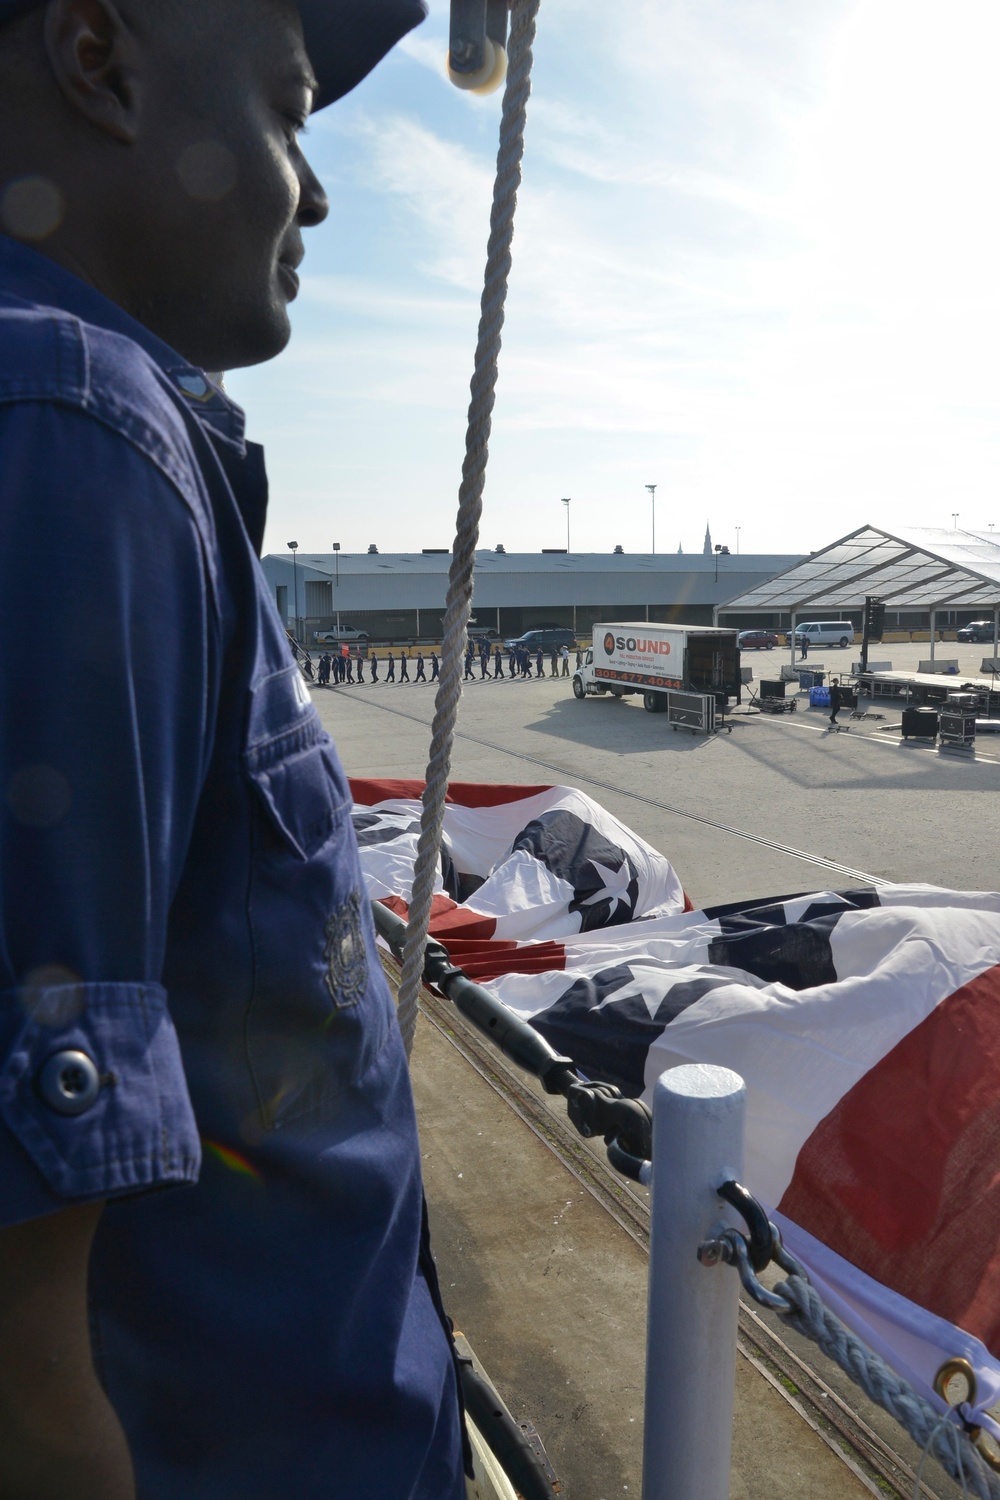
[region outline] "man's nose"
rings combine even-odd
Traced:
[[[329,199],[323,187],[307,161],[302,157],[299,175],[300,187],[300,202],[297,220],[302,227],[316,227],[324,221],[329,213]]]

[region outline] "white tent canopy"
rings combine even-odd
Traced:
[[[794,619],[835,617],[837,611],[862,608],[867,595],[878,597],[891,610],[984,609],[993,612],[1000,608],[1000,536],[942,528],[909,528],[893,534],[868,524],[719,607],[716,616],[755,611],[789,613]]]

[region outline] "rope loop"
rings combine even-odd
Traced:
[[[941,1414],[858,1338],[827,1308],[813,1286],[801,1275],[792,1275],[773,1289],[788,1303],[788,1310],[780,1314],[789,1325],[816,1343],[867,1395],[897,1420],[921,1448],[926,1448],[957,1482],[970,1484],[981,1500],[1000,1500],[1000,1477],[984,1464],[964,1429],[952,1422],[943,1422]]]
[[[739,1210],[751,1231],[750,1239],[729,1226],[698,1247],[698,1258],[707,1268],[725,1264],[736,1266],[744,1290],[761,1305],[777,1313],[785,1323],[813,1342],[873,1400],[893,1417],[925,1452],[933,1455],[950,1476],[962,1484],[964,1495],[970,1483],[980,1500],[1000,1500],[1000,1475],[985,1462],[972,1440],[977,1434],[952,1407],[943,1415],[847,1327],[824,1303],[804,1268],[784,1246],[778,1227],[769,1222],[771,1249],[769,1258],[786,1273],[786,1279],[767,1289],[759,1279],[761,1256],[753,1257],[753,1248],[762,1249],[761,1219],[765,1210],[739,1185],[728,1181],[718,1190],[721,1197]]]

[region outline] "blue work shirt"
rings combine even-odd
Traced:
[[[419,1153],[408,1071],[364,896],[344,775],[295,664],[257,561],[267,497],[261,451],[244,441],[242,413],[201,374],[105,298],[39,254],[0,236],[0,1224],[12,1224],[88,1200],[108,1199],[90,1264],[96,1366],[130,1440],[141,1500],[459,1500],[464,1492],[455,1374],[424,1228]]]

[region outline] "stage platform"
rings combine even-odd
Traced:
[[[1000,717],[1000,677],[987,677],[956,674],[933,674],[905,671],[872,671],[856,674],[855,679],[859,694],[875,700],[889,698],[917,703],[944,703],[952,692],[974,692],[979,700],[977,711],[985,718]]]

